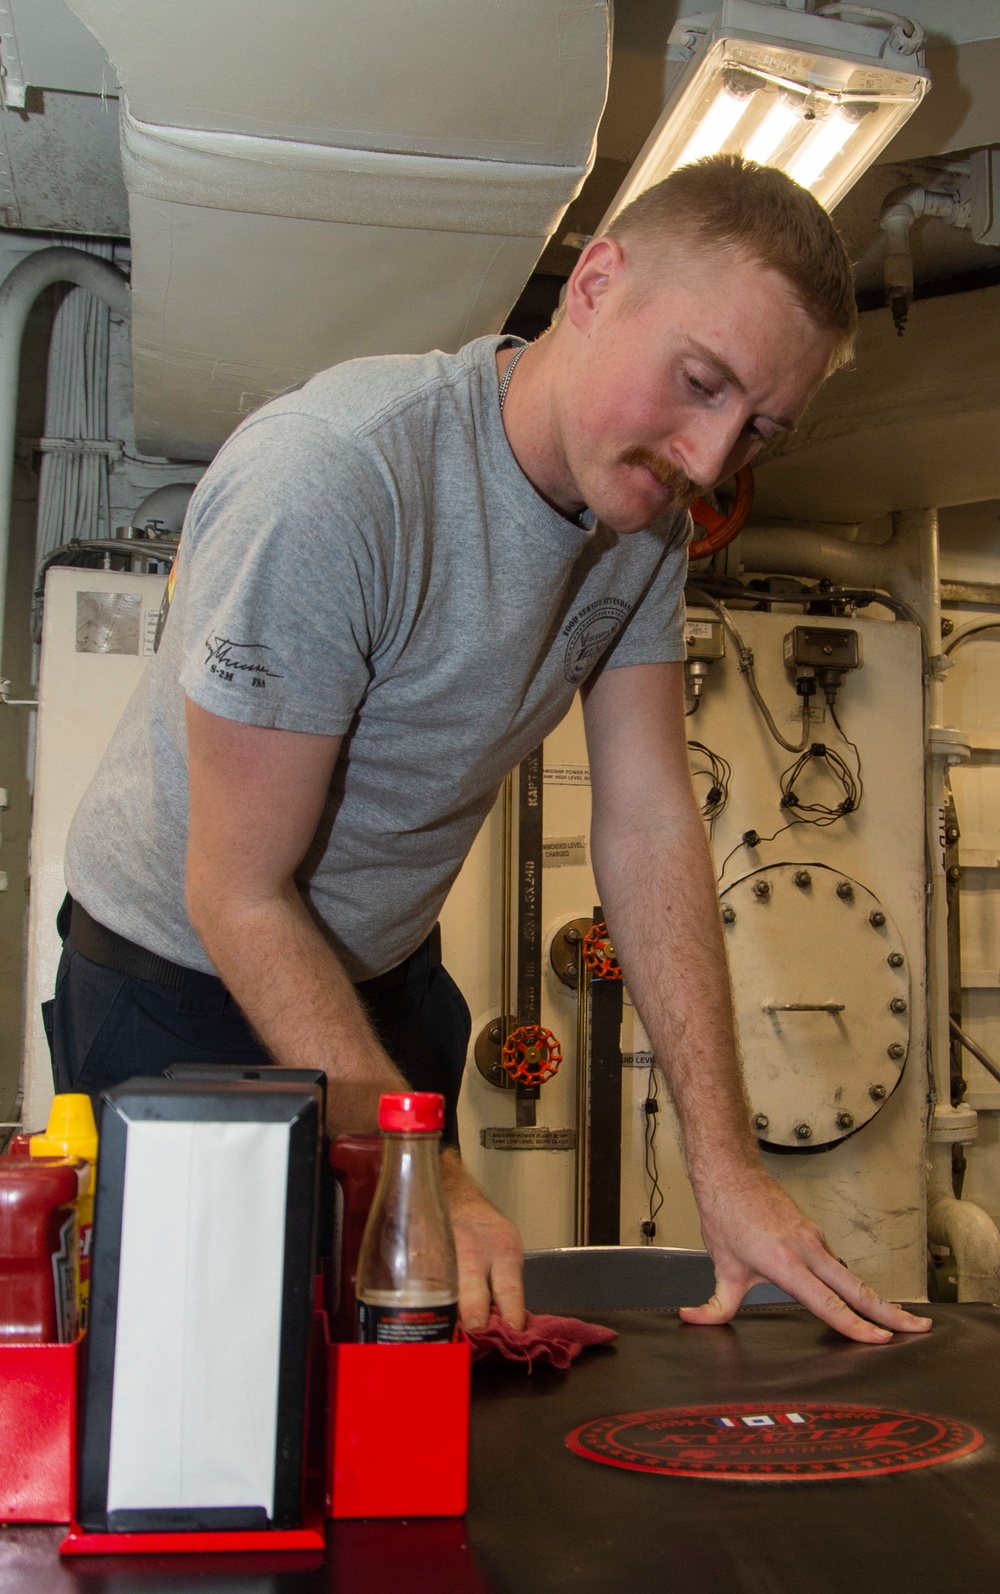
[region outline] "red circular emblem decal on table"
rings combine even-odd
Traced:
[[[801,1403],[792,1406],[713,1405],[634,1412],[593,1419],[567,1436],[567,1447],[583,1457],[621,1468],[668,1475],[728,1481],[778,1481],[865,1477],[916,1469],[968,1455],[983,1445],[983,1435],[970,1425],[955,1419],[907,1411],[846,1404]]]

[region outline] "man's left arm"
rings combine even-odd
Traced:
[[[629,989],[667,1079],[680,1122],[688,1170],[698,1204],[704,1241],[715,1262],[716,1291],[706,1306],[683,1310],[686,1321],[703,1325],[729,1321],[752,1284],[770,1280],[849,1338],[877,1344],[895,1331],[924,1329],[931,1325],[882,1300],[830,1252],[822,1233],[764,1171],[752,1131],[738,1056],[727,964],[711,857],[688,771],[682,663],[606,667],[585,693],[584,710],[593,791],[592,856],[602,906]]]

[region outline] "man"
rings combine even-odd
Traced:
[[[488,337],[452,355],[348,362],[256,412],[225,445],[192,499],[165,638],[74,821],[66,868],[74,907],[52,1020],[54,1067],[60,1088],[90,1089],[183,1056],[255,1056],[328,1071],[332,1128],[371,1127],[377,1093],[401,1085],[390,1051],[415,1085],[439,1082],[454,1103],[468,1025],[427,941],[441,904],[506,772],[554,726],[582,687],[593,788],[593,857],[601,898],[629,986],[671,1085],[718,1287],[711,1303],[685,1314],[692,1323],[728,1321],[752,1282],[770,1278],[851,1338],[875,1342],[927,1324],[880,1300],[829,1253],[821,1234],[762,1171],[742,1091],[713,875],[688,773],[683,715],[682,618],[689,502],[791,426],[852,341],[854,310],[850,265],[822,208],[781,174],[721,156],[674,174],[583,250],[553,329],[527,349]],[[470,1182],[452,1149],[443,1164],[459,1254],[463,1322],[482,1324],[492,1297],[516,1325],[523,1312],[519,1239]],[[433,1008],[450,1010],[459,1070],[442,1079]]]

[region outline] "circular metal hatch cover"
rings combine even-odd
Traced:
[[[633,1412],[598,1418],[582,1425],[566,1437],[567,1448],[586,1458],[623,1469],[721,1481],[784,1482],[868,1477],[922,1468],[971,1454],[983,1444],[983,1435],[972,1426],[953,1418],[849,1404],[799,1403],[793,1406],[712,1405]]]
[[[807,1152],[826,1149],[859,1130],[882,1108],[901,1078],[910,1042],[910,976],[901,936],[881,902],[865,885],[825,865],[782,863],[750,873],[726,889],[720,898],[753,1126],[763,1146],[774,1150]]]

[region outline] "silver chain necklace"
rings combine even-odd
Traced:
[[[517,348],[505,369],[499,385],[499,408],[502,413],[514,370],[520,358],[525,352],[528,345],[524,344]]]

